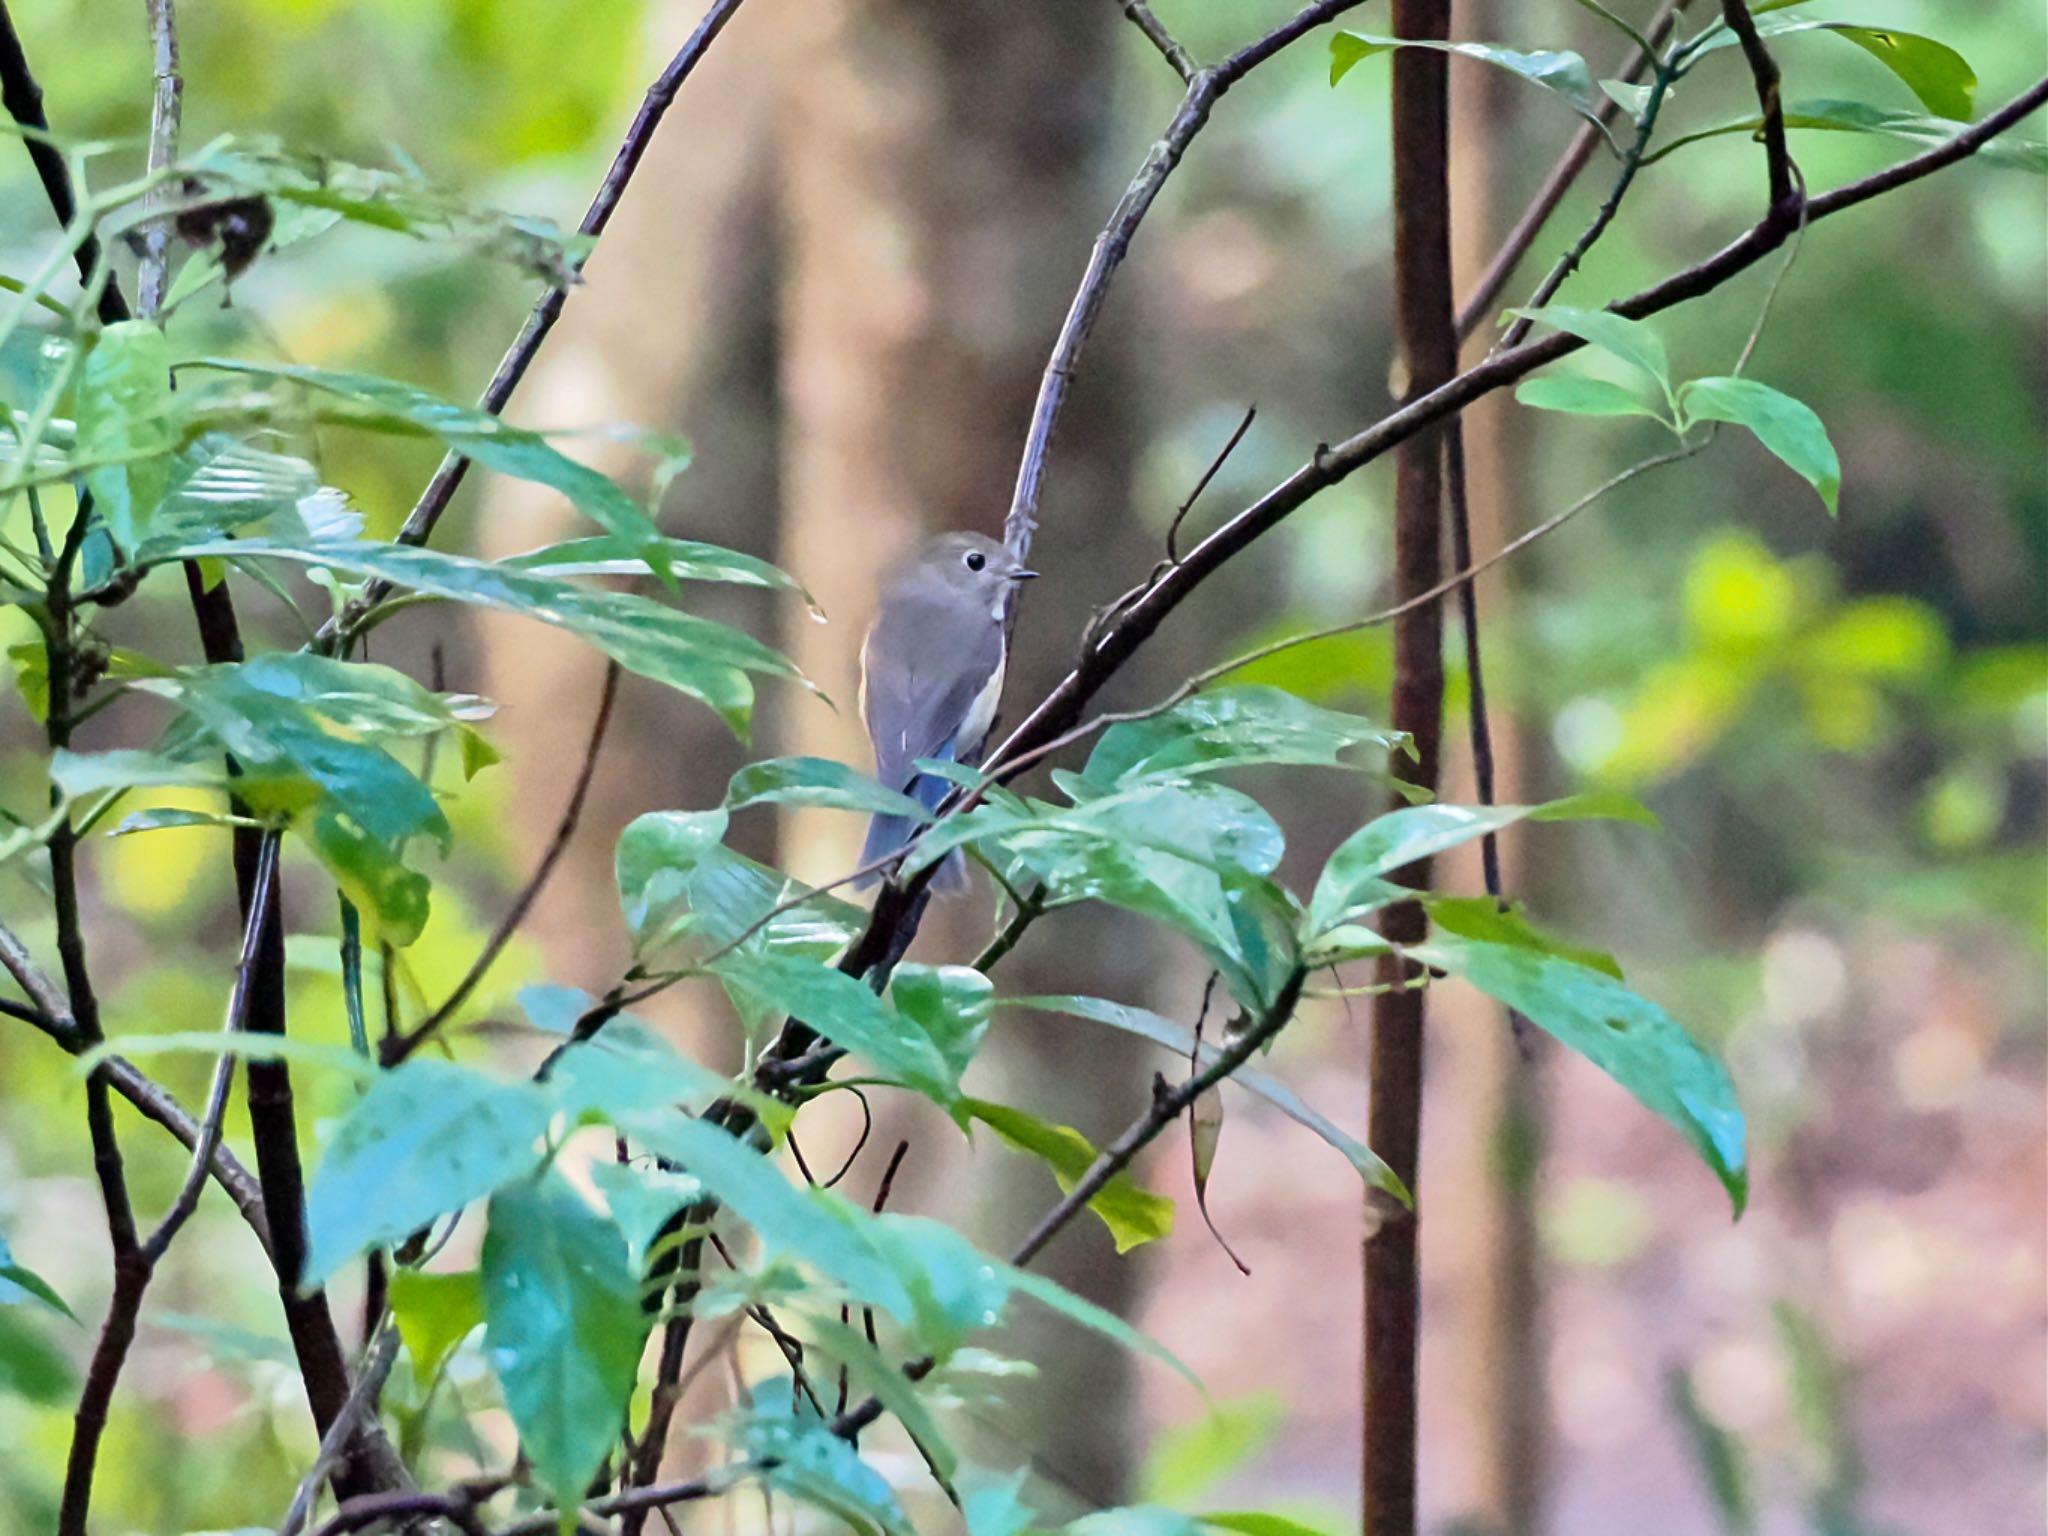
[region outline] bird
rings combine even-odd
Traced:
[[[947,779],[917,771],[918,758],[974,764],[992,727],[1006,671],[1008,630],[1004,615],[1014,587],[1037,576],[999,541],[974,533],[950,533],[931,539],[886,583],[860,650],[860,703],[880,781],[933,811],[953,786]],[[911,816],[884,813],[871,819],[861,863],[865,867],[903,849],[921,824]],[[966,888],[965,864],[957,848],[943,860],[931,883],[934,890],[955,891]]]

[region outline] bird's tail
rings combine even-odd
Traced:
[[[860,862],[863,867],[898,852],[908,845],[923,823],[907,815],[879,814],[871,819]],[[961,850],[955,849],[942,858],[929,889],[944,893],[964,891],[968,886],[965,861]],[[946,780],[932,775],[918,775],[906,792],[928,809],[935,809],[953,786]],[[880,875],[870,875],[855,883],[861,887],[874,883]]]

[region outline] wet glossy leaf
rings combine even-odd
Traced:
[[[161,558],[205,557],[284,560],[392,583],[449,600],[511,612],[573,632],[628,669],[712,706],[735,732],[745,732],[754,700],[749,672],[797,679],[795,667],[776,652],[731,627],[681,611],[637,594],[609,590],[426,549],[380,543],[323,543],[303,548],[255,539],[182,545]]]
[[[1825,426],[1817,414],[1800,401],[1756,381],[1736,376],[1694,379],[1680,389],[1678,399],[1684,424],[1707,420],[1734,423],[1748,428],[1765,447],[1811,484],[1831,514],[1837,513],[1841,473],[1840,463]]]
[[[652,574],[645,541],[608,535],[568,540],[511,557],[499,563],[508,568],[560,577],[600,575],[627,576]],[[793,577],[767,561],[710,543],[663,537],[653,543],[675,579],[743,585],[802,593],[803,589]]]
[[[406,383],[376,376],[301,366],[264,364],[216,357],[189,365],[301,385],[366,408],[375,414],[367,424],[413,430],[437,438],[445,448],[462,453],[483,468],[558,490],[595,523],[627,541],[661,572],[666,569],[659,534],[646,512],[608,477],[567,457],[538,433],[512,426],[498,417],[447,401]]]
[[[1248,1066],[1240,1066],[1229,1081],[1272,1104],[1279,1111],[1311,1131],[1346,1157],[1366,1182],[1408,1203],[1406,1188],[1387,1165],[1362,1142],[1340,1129],[1281,1082]],[[1193,1033],[1150,1011],[1097,998],[1070,995],[1003,999],[1006,1005],[1066,1014],[1121,1029],[1169,1050],[1183,1062],[1196,1059]],[[1200,1046],[1199,1062],[1206,1068],[1220,1056],[1221,1048],[1206,1038]]]
[[[747,995],[763,1013],[791,1015],[895,1081],[919,1091],[943,1106],[958,1098],[959,1071],[917,1019],[891,1009],[862,982],[818,961],[779,955],[736,952],[714,963],[713,971],[732,992]]]
[[[589,1206],[552,1168],[536,1179],[516,1182],[493,1194],[481,1265],[486,1317],[485,1347],[526,1456],[559,1505],[572,1509],[618,1438],[650,1321],[640,1304],[640,1276],[629,1263],[626,1242],[614,1222]]]
[[[1372,749],[1366,766],[1381,768],[1385,754],[1403,742],[1403,736],[1359,717],[1315,706],[1284,690],[1266,685],[1243,685],[1202,691],[1155,717],[1110,726],[1091,753],[1084,776],[1098,787],[1122,786],[1137,778],[1187,775],[1240,766],[1261,765],[1346,766],[1346,754],[1361,746]]]
[[[829,1512],[860,1536],[883,1532],[890,1536],[916,1536],[888,1480],[863,1460],[854,1445],[837,1434],[787,1378],[755,1385],[742,1411],[728,1426],[725,1436],[736,1451],[753,1460],[772,1464],[764,1476],[771,1487]]]
[[[1783,17],[1758,19],[1757,31],[1765,39],[1819,31],[1837,34],[1876,58],[1911,90],[1929,112],[1953,121],[1968,121],[1972,116],[1977,78],[1966,60],[1950,46],[1924,35],[1892,29],[1832,21],[1815,21]],[[1735,46],[1738,39],[1724,28],[1705,45],[1704,51]]]
[[[629,1110],[673,1106],[700,1109],[735,1086],[730,1079],[684,1056],[647,1025],[628,1017],[614,1018],[589,1039],[567,1046],[552,1064],[545,1085],[556,1106],[573,1120],[588,1116],[609,1120]]]
[[[1505,71],[1556,94],[1576,112],[1606,132],[1600,119],[1602,96],[1584,59],[1575,52],[1555,50],[1522,51],[1488,43],[1404,39],[1344,31],[1331,38],[1331,84],[1335,84],[1362,60],[1397,47],[1423,47],[1472,59]]]
[[[109,533],[123,553],[132,553],[146,538],[166,485],[169,455],[177,446],[178,429],[173,421],[169,350],[162,331],[154,323],[130,320],[106,325],[85,358],[76,391],[78,461],[92,465],[83,478]]]
[[[917,1024],[937,1048],[956,1084],[972,1061],[993,1019],[994,986],[984,974],[970,967],[957,965],[932,966],[914,962],[899,963],[891,978],[888,994],[890,1004],[897,1013]]]
[[[962,1106],[972,1118],[987,1125],[1005,1142],[1047,1164],[1062,1192],[1070,1192],[1095,1162],[1099,1152],[1082,1134],[1071,1127],[1039,1119],[1020,1109],[971,1097]],[[1118,1173],[1087,1205],[1109,1230],[1119,1253],[1171,1234],[1174,1215],[1174,1202],[1141,1187],[1127,1173]]]
[[[533,1170],[540,1158],[538,1142],[554,1109],[547,1095],[531,1084],[498,1082],[472,1070],[428,1057],[417,1057],[378,1076],[341,1122],[311,1178],[307,1199],[308,1256],[302,1285],[317,1286],[343,1263],[367,1249],[398,1241],[437,1217],[457,1210]]]
[[[621,1116],[621,1127],[634,1141],[678,1165],[753,1230],[767,1248],[792,1255],[844,1288],[853,1299],[878,1306],[907,1325],[916,1317],[911,1294],[896,1266],[878,1249],[868,1230],[872,1220],[826,1191],[796,1188],[776,1165],[755,1148],[714,1125],[671,1112],[640,1111]]]
[[[1524,820],[1550,821],[1589,818],[1617,818],[1655,826],[1654,818],[1637,803],[1622,796],[1585,796],[1528,806],[1472,807],[1438,804],[1403,807],[1376,818],[1344,841],[1330,856],[1311,898],[1305,932],[1312,937],[1414,894],[1392,878],[1402,869]]]
[[[921,804],[841,762],[813,757],[793,757],[759,760],[737,771],[729,783],[724,809],[732,812],[750,806],[768,803],[832,808],[876,814],[909,816],[919,821],[930,820],[930,814]]]
[[[153,560],[159,550],[208,539],[227,531],[255,527],[262,536],[295,543],[319,539],[352,538],[361,533],[362,515],[351,510],[344,492],[324,485],[317,470],[303,459],[262,450],[225,433],[211,432],[181,450],[168,464],[162,500],[136,555],[140,561]]]
[[[1414,959],[1460,978],[1522,1014],[1604,1070],[1648,1108],[1678,1129],[1725,1185],[1738,1217],[1747,1198],[1744,1118],[1725,1067],[1698,1045],[1668,1014],[1603,971],[1524,945],[1484,941],[1440,930],[1424,944],[1408,947]]]

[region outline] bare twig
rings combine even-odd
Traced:
[[[173,0],[147,0],[153,55],[154,94],[147,165],[152,173],[166,169],[176,157],[182,111],[183,86]],[[137,307],[140,318],[154,319],[162,305],[167,280],[169,232],[163,219],[144,226],[144,246],[137,279]],[[149,194],[150,205],[162,203],[166,190],[161,186]]]
[[[384,1037],[379,1055],[385,1067],[397,1065],[433,1036],[465,1002],[520,927],[572,841],[589,793],[602,744],[612,715],[622,670],[617,662],[608,659],[595,714],[577,777],[551,840],[534,869],[473,963],[445,1000],[435,1011],[409,1032]]]
[[[1358,0],[1316,0],[1278,28],[1211,68],[1182,70],[1188,89],[1162,137],[1152,146],[1097,239],[1042,376],[1011,503],[1004,525],[1004,541],[1019,559],[1029,553],[1053,433],[1111,283],[1143,218],[1222,95],[1245,75],[1293,41],[1362,2]]]
[[[579,226],[579,233],[596,239],[608,225],[659,124],[686,79],[738,9],[743,0],[713,0],[702,20],[647,92]],[[562,312],[570,287],[563,285],[550,288],[535,304],[521,330],[499,364],[479,403],[480,410],[493,414],[503,411]],[[447,455],[404,522],[398,536],[399,543],[424,544],[467,475],[471,461],[459,453]],[[323,641],[345,632],[357,617],[388,595],[390,583],[373,580],[346,612],[322,627]],[[584,264],[580,261],[575,269],[579,279]]]
[[[1762,134],[1765,148],[1771,217],[1785,217],[1793,208],[1796,189],[1783,115],[1778,67],[1759,33],[1746,0],[1720,0],[1723,17],[1737,39],[1752,77],[1762,119]]]
[[[1186,49],[1175,40],[1153,12],[1145,0],[1121,0],[1121,7],[1126,16],[1158,51],[1183,82],[1190,82],[1198,67]]]
[[[1178,561],[1177,538],[1182,524],[1195,504],[1241,442],[1256,418],[1256,405],[1248,407],[1243,418],[1178,509],[1168,527],[1166,538],[1167,559],[1171,562]]]
[[[39,966],[25,944],[5,924],[0,924],[0,968],[4,968],[36,1006],[42,1017],[66,1033],[76,1030],[69,1008],[55,984]]]
[[[1621,110],[1619,102],[1607,97],[1601,104],[1598,123],[1582,122],[1566,149],[1517,220],[1462,305],[1457,319],[1460,338],[1470,336],[1487,317],[1523,258],[1534,245],[1548,221],[1602,143],[1607,142],[1607,131]],[[1690,0],[1666,0],[1645,31],[1648,42],[1661,49]],[[1654,61],[1653,54],[1637,46],[1614,76],[1625,83],[1635,84]]]
[[[23,139],[59,227],[68,227],[76,220],[78,205],[65,155],[51,139],[41,91],[4,0],[0,0],[0,101],[16,122],[29,131]],[[96,298],[97,316],[104,325],[130,318],[129,308],[114,278],[108,274]],[[88,233],[74,254],[81,281],[89,281],[102,264],[102,251],[96,234]]]
[[[200,1125],[188,1173],[176,1199],[143,1246],[144,1255],[152,1267],[164,1256],[180,1228],[194,1211],[220,1141],[223,1119],[233,1078],[234,1055],[224,1048],[214,1070],[207,1107]],[[275,911],[268,897],[277,877],[279,839],[275,833],[265,837],[257,874],[257,895],[246,932],[222,1031],[228,1038],[240,1032],[246,1019],[255,964],[264,935],[261,930],[265,919]]]
[[[366,1415],[375,1418],[379,1396],[397,1357],[400,1339],[396,1327],[386,1322],[367,1352],[367,1365],[358,1374],[343,1408],[322,1438],[312,1467],[300,1482],[284,1518],[277,1529],[277,1536],[296,1536],[309,1517],[325,1480],[339,1462],[343,1447]]]

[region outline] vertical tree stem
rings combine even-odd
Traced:
[[[1457,370],[1447,168],[1448,106],[1446,59],[1434,50],[1401,49],[1394,55],[1392,96],[1395,302],[1406,397],[1416,399],[1443,385]],[[1417,1346],[1419,1327],[1418,1219],[1398,1210],[1369,1221],[1365,1246],[1363,1530],[1366,1536],[1413,1536],[1416,1529]],[[1424,990],[1394,985],[1404,979],[1400,962],[1387,961],[1378,980],[1388,987],[1375,999],[1370,1078],[1370,1127],[1373,1145],[1411,1190],[1416,1190],[1422,1091]],[[1443,671],[1440,603],[1426,602],[1396,622],[1392,723],[1412,737],[1418,760],[1403,775],[1433,791],[1439,774]],[[1443,469],[1441,427],[1431,427],[1401,444],[1396,463],[1395,600],[1428,592],[1440,578]],[[1449,0],[1394,0],[1394,32],[1403,38],[1441,39],[1449,35]],[[1383,931],[1399,943],[1421,939],[1426,919],[1418,904],[1405,903],[1388,911]],[[1420,885],[1428,876],[1426,864],[1402,872],[1407,884]]]

